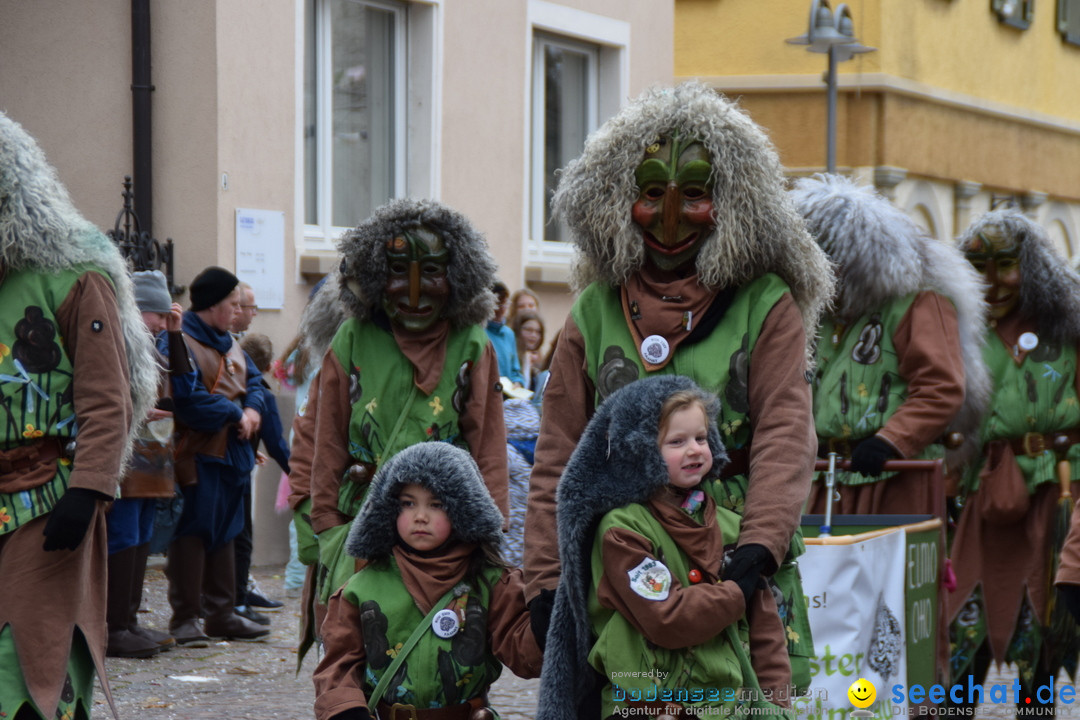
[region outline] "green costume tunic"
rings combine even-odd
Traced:
[[[652,373],[685,375],[721,399],[721,407],[717,422],[724,445],[730,450],[750,446],[752,430],[749,417],[748,372],[757,340],[766,318],[778,300],[790,291],[786,283],[771,272],[739,288],[716,329],[698,342],[678,345],[666,366]],[[588,374],[597,390],[596,404],[615,390],[647,374],[626,321],[618,290],[594,283],[584,290],[572,309],[573,318],[584,339]],[[814,655],[810,625],[795,558],[805,551],[800,530],[792,539],[788,555],[772,579],[784,596],[779,611],[788,634],[794,684],[802,690],[810,684],[808,659]],[[718,506],[742,514],[749,477],[740,473],[709,486]]]
[[[429,626],[395,673],[382,698],[382,702],[411,705],[419,709],[447,707],[460,704],[483,694],[500,675],[503,664],[491,653],[488,641],[487,613],[492,586],[501,579],[501,568],[487,568],[480,582],[461,582],[455,589],[455,597],[443,606],[457,613],[461,625],[457,633],[449,638],[440,638]],[[364,693],[368,698],[402,647],[425,617],[403,582],[395,560],[391,556],[388,566],[369,566],[354,575],[344,588],[341,598],[360,609],[366,661],[364,667]]]
[[[606,513],[597,528],[592,551],[592,584],[588,600],[588,611],[593,633],[597,638],[588,658],[589,662],[606,680],[601,696],[602,717],[609,718],[632,701],[675,702],[689,708],[709,708],[712,714],[732,715],[744,680],[739,660],[729,642],[727,633],[720,633],[696,646],[668,650],[649,642],[622,614],[599,604],[598,597],[599,580],[604,575],[603,538],[608,529],[617,528],[632,531],[652,542],[655,555],[683,587],[690,587],[688,558],[644,504],[631,504]],[[735,512],[716,505],[718,527],[726,542],[733,543],[738,535],[740,518]],[[737,631],[745,652],[749,656],[749,629],[745,616],[737,622]],[[667,673],[663,678],[657,677],[657,669]]]
[[[34,272],[10,272],[3,278],[0,309],[0,416],[4,419],[0,431],[0,449],[6,451],[36,442],[57,441],[66,446],[75,436],[76,430],[72,383],[72,364],[57,333],[58,322],[55,313],[70,293],[77,280],[91,268],[80,267],[53,274]],[[67,488],[71,472],[71,461],[60,457],[55,463],[55,473],[43,484],[27,485],[18,471],[0,475],[0,535],[11,533],[33,520],[49,513]],[[73,641],[67,669],[67,677],[57,710],[58,716],[65,713],[73,714],[78,706],[89,717],[92,706],[94,663],[84,638],[78,632]],[[22,677],[11,626],[0,627],[0,666],[13,672],[4,674],[6,681],[0,683],[0,709],[13,715],[22,705],[33,701]]]
[[[485,331],[478,326],[450,332],[447,342],[446,363],[436,388],[428,395],[420,391],[414,382],[412,366],[399,349],[393,335],[371,323],[350,318],[341,325],[331,344],[331,350],[350,379],[349,453],[355,463],[364,465],[370,470],[363,480],[357,482],[346,475],[339,486],[338,509],[350,517],[356,517],[366,495],[370,479],[383,462],[410,445],[426,441],[444,441],[469,449],[461,436],[459,419],[469,393],[469,369],[480,361],[488,342]],[[344,584],[355,571],[355,560],[342,550],[350,525],[345,524],[323,531],[318,537],[321,568],[318,574],[320,601],[325,604],[336,589]]]
[[[909,310],[917,293],[912,293],[844,326],[831,316],[823,322],[816,355],[817,371],[814,386],[814,419],[819,442],[823,444],[833,441],[857,441],[872,436],[883,427],[907,398],[908,382],[899,374],[899,360],[892,336]],[[878,476],[863,476],[857,473],[837,473],[838,482],[850,485],[861,485],[884,480],[896,474],[888,471]],[[940,444],[928,445],[918,457],[922,459],[943,458],[944,450]]]

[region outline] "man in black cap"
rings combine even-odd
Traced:
[[[242,301],[237,277],[223,268],[211,266],[199,274],[190,285],[191,307],[184,315],[182,325],[186,346],[196,372],[194,384],[173,380],[174,410],[177,429],[176,477],[184,496],[184,506],[168,556],[169,598],[173,613],[169,629],[179,645],[206,646],[209,636],[240,640],[256,640],[266,636],[269,630],[236,614],[234,540],[244,525],[243,501],[255,459],[251,439],[257,436],[264,399],[260,375],[229,332]],[[198,618],[201,610],[206,611],[204,628],[200,628]],[[159,350],[167,354],[168,348],[159,343]]]

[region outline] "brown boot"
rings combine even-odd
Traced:
[[[158,645],[162,651],[170,649],[176,645],[175,639],[169,634],[139,625],[138,615],[142,599],[146,568],[150,547],[149,542],[135,548],[134,564],[132,578],[129,616],[130,620],[129,631]]]
[[[270,630],[235,613],[235,555],[232,541],[207,554],[203,581],[205,610],[207,614],[204,624],[207,635],[229,640],[250,641],[260,640],[269,635]]]
[[[198,620],[201,602],[205,558],[204,545],[201,538],[194,536],[182,536],[174,539],[168,548],[166,574],[169,581],[168,594],[173,613],[169,625],[169,630],[178,645],[194,647],[208,647],[209,639],[199,626]]]
[[[143,658],[154,656],[161,650],[157,644],[130,632],[130,598],[137,548],[131,547],[112,554],[108,556],[107,603],[107,615],[108,635],[106,653],[108,657]]]

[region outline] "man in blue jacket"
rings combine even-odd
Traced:
[[[235,314],[240,311],[241,295],[236,276],[221,267],[208,267],[190,284],[191,309],[183,315],[182,332],[197,378],[193,386],[173,385],[177,431],[176,478],[184,497],[184,508],[168,553],[169,600],[173,611],[169,629],[179,645],[206,646],[210,637],[238,640],[256,640],[267,636],[269,630],[235,613],[235,561],[234,540],[244,527],[244,496],[255,461],[252,439],[257,438],[264,404],[261,376],[229,332]],[[204,627],[199,626],[200,609],[205,611]],[[159,345],[159,350],[166,354],[168,349]]]

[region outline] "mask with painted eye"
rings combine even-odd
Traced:
[[[677,133],[670,137],[662,137],[646,149],[645,158],[634,172],[639,194],[632,207],[632,219],[642,230],[646,251],[653,263],[663,270],[675,270],[694,260],[704,241],[714,228],[712,192],[712,169],[709,155],[701,141],[680,138]]]
[[[427,227],[421,227],[399,233],[386,243],[388,273],[383,301],[383,307],[391,323],[409,332],[421,332],[432,326],[442,315],[449,298],[448,266],[449,254],[441,236]]]
[[[1007,235],[1001,227],[996,225],[989,225],[978,234],[965,251],[966,257],[978,271],[982,273],[988,286],[985,297],[989,307],[990,318],[1000,319],[1009,315],[1018,305],[1020,298],[1021,273],[1020,266],[1020,243],[1017,238]]]

